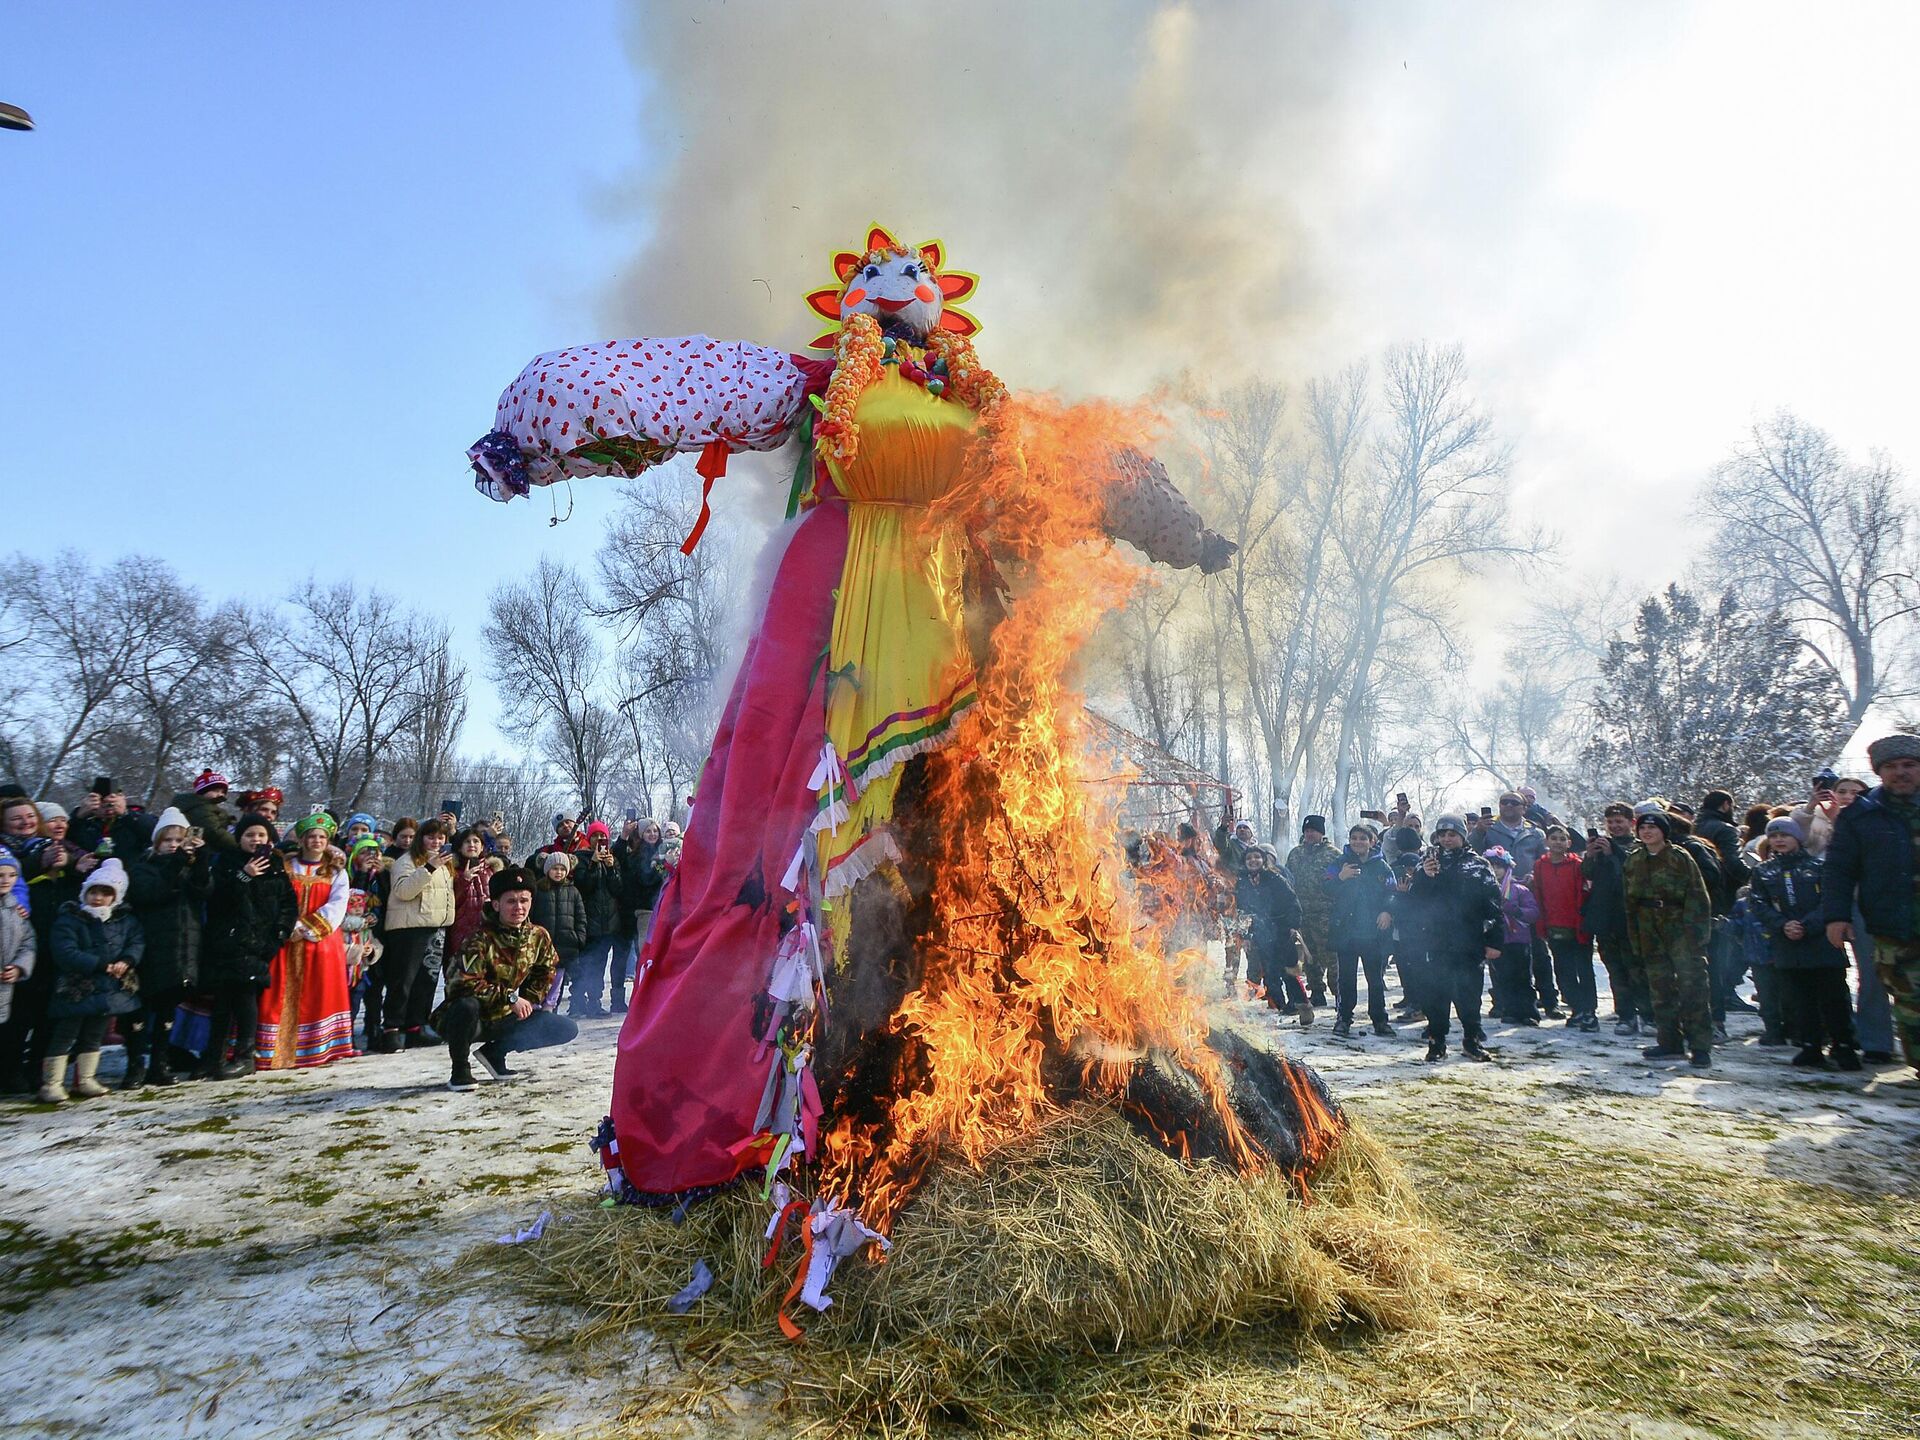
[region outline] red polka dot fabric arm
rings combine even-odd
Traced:
[[[481,490],[499,500],[566,478],[612,475],[632,477],[682,452],[697,452],[718,441],[733,450],[771,450],[782,445],[805,400],[807,378],[787,351],[696,335],[616,341],[570,348],[536,357],[500,397],[493,432],[468,450]]]

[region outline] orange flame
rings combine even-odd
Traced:
[[[929,768],[930,832],[943,852],[931,858],[933,924],[923,940],[924,983],[903,999],[888,1028],[907,1043],[889,1110],[878,1122],[841,1116],[826,1136],[823,1192],[856,1198],[868,1223],[885,1231],[937,1152],[946,1148],[974,1163],[1055,1112],[1045,1071],[1076,1055],[1086,1090],[1118,1097],[1139,1054],[1161,1050],[1194,1077],[1211,1103],[1236,1164],[1251,1171],[1264,1157],[1233,1116],[1222,1062],[1209,1046],[1202,1002],[1180,980],[1196,953],[1171,962],[1118,875],[1114,819],[1081,782],[1082,703],[1071,679],[1076,655],[1103,618],[1125,600],[1144,568],[1101,539],[1102,498],[1119,445],[1147,448],[1153,428],[1146,415],[1105,405],[1067,406],[1023,396],[999,408],[968,483],[928,512],[926,524],[962,526],[1014,565],[1016,593],[993,636],[991,658],[978,677],[979,698],[948,749]],[[957,605],[962,576],[948,580]]]

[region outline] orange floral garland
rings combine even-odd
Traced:
[[[884,369],[885,342],[875,317],[862,313],[847,318],[836,342],[836,366],[825,395],[822,416],[814,431],[815,440],[837,464],[848,465],[858,453],[859,427],[854,417],[861,394],[879,379]],[[945,396],[986,418],[1009,396],[1006,386],[980,363],[969,336],[937,328],[929,337],[924,352],[946,364]]]

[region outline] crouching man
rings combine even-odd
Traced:
[[[452,1064],[448,1089],[458,1092],[478,1088],[470,1066],[470,1054],[476,1055],[493,1080],[511,1075],[504,1057],[510,1052],[567,1043],[579,1033],[576,1023],[543,1008],[560,962],[548,931],[530,921],[534,888],[534,878],[521,866],[509,866],[491,877],[489,911],[482,926],[466,942],[449,973],[445,999],[431,1022],[448,1044]]]

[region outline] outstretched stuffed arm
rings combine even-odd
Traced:
[[[1207,575],[1226,567],[1238,546],[1223,536],[1206,528],[1198,512],[1176,488],[1160,462],[1133,450],[1124,450],[1117,458],[1117,476],[1106,492],[1102,526],[1108,535],[1136,546],[1154,560],[1177,569],[1198,566]]]
[[[808,379],[795,357],[780,349],[695,336],[614,341],[571,348],[536,357],[499,398],[494,429],[468,449],[478,490],[499,502],[566,478],[608,475],[635,476],[679,453],[706,451],[702,473],[718,475],[725,453],[737,450],[771,450],[781,446],[806,397]]]

